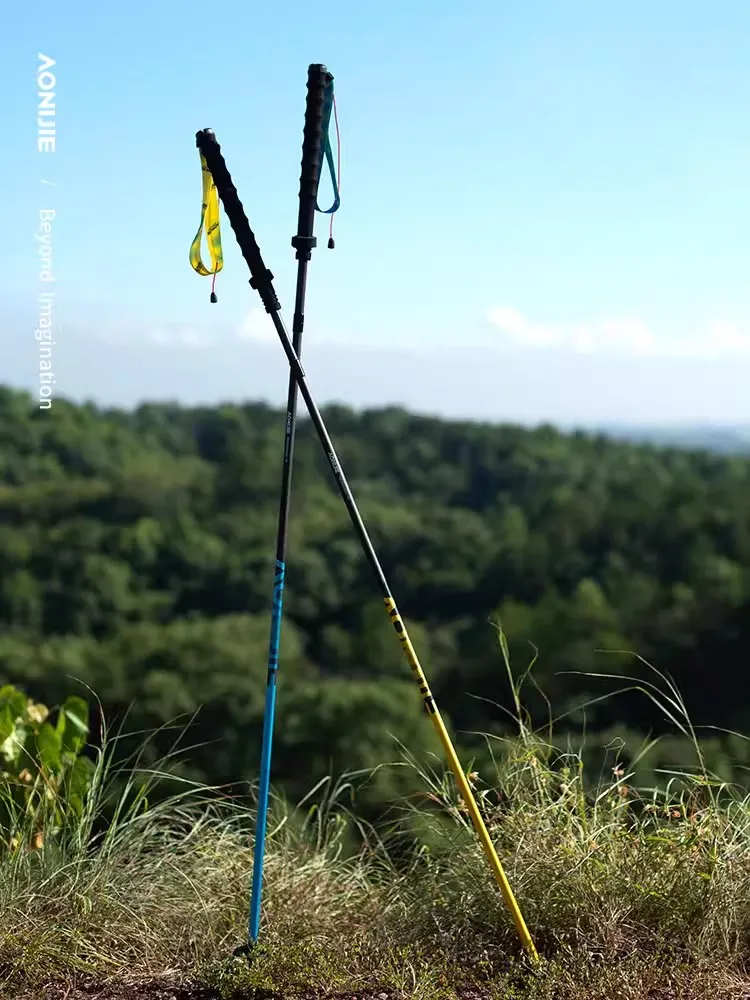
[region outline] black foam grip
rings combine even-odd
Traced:
[[[303,138],[300,185],[300,204],[297,236],[304,239],[312,237],[315,208],[323,158],[323,119],[326,90],[333,80],[332,75],[323,64],[311,64],[308,69],[307,96]]]
[[[265,266],[257,242],[222,155],[220,146],[212,130],[204,129],[196,133],[196,145],[205,159],[206,164],[216,186],[218,194],[234,232],[241,251],[251,273],[251,284],[259,293],[267,312],[271,313],[280,311],[280,304],[273,286],[273,275]]]

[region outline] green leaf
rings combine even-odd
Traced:
[[[12,769],[29,765],[24,750],[29,734],[29,728],[22,717],[18,717],[13,720],[11,731],[0,746],[0,752],[5,762],[6,766]]]
[[[69,805],[76,814],[80,816],[83,811],[84,801],[92,782],[95,770],[94,762],[86,757],[78,757],[66,776],[65,787],[66,797]]]
[[[510,653],[506,636],[501,627],[498,631],[499,642],[505,664],[509,664],[510,660]]]
[[[11,736],[15,728],[15,716],[10,705],[6,703],[0,707],[0,747]]]
[[[12,685],[5,685],[0,690],[0,706],[4,709],[8,709],[12,716],[14,721],[25,714],[28,699],[24,694]]]
[[[77,755],[81,752],[87,741],[89,733],[89,710],[87,702],[83,698],[76,696],[69,696],[61,707],[57,722],[57,731],[61,738],[62,742],[61,746],[63,753]]]
[[[62,747],[62,741],[61,734],[48,723],[44,723],[39,729],[36,735],[36,756],[43,767],[53,774],[59,773],[62,767],[61,753]]]

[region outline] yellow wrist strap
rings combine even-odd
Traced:
[[[202,173],[202,201],[200,225],[190,248],[190,264],[200,276],[216,275],[223,267],[223,257],[220,228],[219,201],[216,187],[203,155],[200,154]],[[201,244],[204,228],[212,266],[210,270],[204,265],[201,256]],[[212,285],[211,301],[215,303],[216,297]]]

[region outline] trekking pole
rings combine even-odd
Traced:
[[[438,710],[426,679],[355,501],[320,412],[309,388],[304,370],[295,352],[280,314],[281,307],[273,285],[273,275],[266,267],[213,131],[206,128],[196,133],[196,143],[207,165],[251,275],[250,284],[258,293],[266,310],[270,315],[321,444],[327,456],[339,490],[364,552],[380,587],[388,616],[397,634],[405,656],[418,683],[426,711],[431,718],[476,831],[512,917],[521,942],[534,960],[538,961],[537,951],[489,834],[444,722]]]
[[[290,508],[297,413],[297,382],[294,372],[290,370],[288,389],[281,487],[279,505],[272,612],[268,656],[268,664],[261,751],[261,757],[248,932],[248,944],[254,944],[259,937],[264,859],[267,823],[279,651],[282,621],[288,529]],[[324,145],[330,150],[327,134],[333,98],[333,77],[322,64],[312,64],[308,68],[307,97],[303,139],[297,234],[292,239],[298,263],[292,345],[297,358],[301,355],[307,271],[312,249],[318,244],[313,232]],[[338,196],[332,210],[338,209]],[[335,173],[331,170],[336,192]]]

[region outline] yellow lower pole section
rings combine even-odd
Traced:
[[[436,705],[415,651],[393,599],[389,597],[384,601],[390,620],[396,631],[406,658],[419,684],[425,707],[432,720],[465,803],[485,853],[489,861],[522,943],[534,960],[538,961],[539,957],[529,931],[480,812],[474,795],[462,768],[449,734]]]

